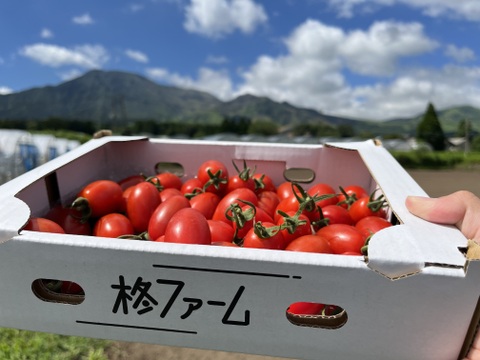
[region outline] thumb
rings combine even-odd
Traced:
[[[480,240],[480,223],[477,221],[480,216],[480,199],[470,192],[466,191],[458,191],[454,193],[437,198],[433,198],[414,196],[407,197],[405,204],[408,210],[413,214],[428,221],[436,223],[454,225],[458,227],[467,238]]]

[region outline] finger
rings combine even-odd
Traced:
[[[477,222],[480,214],[480,199],[470,192],[466,191],[459,191],[449,195],[437,198],[432,198],[412,196],[407,197],[405,204],[408,210],[413,214],[428,221],[443,224],[448,224],[457,226],[462,232],[466,236],[472,239],[480,240],[480,224]]]

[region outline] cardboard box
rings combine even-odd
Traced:
[[[466,260],[467,239],[455,228],[428,223],[411,215],[404,206],[405,196],[426,194],[383,147],[367,142],[320,145],[305,145],[159,140],[136,137],[106,137],[93,140],[23,175],[0,187],[0,276],[0,326],[90,337],[306,359],[456,359],[464,345],[469,346],[469,328],[475,313],[480,291],[480,268],[478,263]],[[316,182],[325,182],[337,187],[355,183],[372,190],[379,186],[390,204],[393,218],[402,223],[377,233],[370,243],[369,257],[298,253],[280,251],[161,243],[20,231],[30,215],[41,216],[57,201],[70,202],[80,188],[92,180],[105,179],[119,180],[137,172],[154,172],[157,162],[180,163],[186,178],[194,176],[200,163],[210,158],[218,159],[233,168],[232,162],[246,160],[248,165],[268,174],[281,183],[285,169],[306,168],[314,170]],[[290,304],[298,301],[311,301],[342,306],[348,316],[343,326],[327,329],[292,325],[284,312]],[[75,281],[85,289],[85,298],[52,300],[37,284],[36,279],[57,279]]]

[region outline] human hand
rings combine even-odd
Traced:
[[[408,196],[405,203],[408,210],[413,214],[428,221],[441,224],[455,225],[467,238],[480,243],[480,199],[472,193],[467,191],[460,191],[438,198],[432,198],[413,196]],[[476,336],[467,357],[463,360],[480,360],[480,331]]]

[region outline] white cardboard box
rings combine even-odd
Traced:
[[[455,228],[428,223],[411,215],[404,206],[406,195],[426,195],[384,148],[371,141],[326,145],[301,145],[162,140],[133,137],[106,137],[94,140],[15,179],[0,187],[0,276],[0,326],[91,337],[307,359],[456,359],[464,345],[469,346],[469,328],[475,313],[480,291],[480,267],[478,262],[466,260],[467,239]],[[368,260],[362,257],[161,243],[20,231],[30,215],[42,216],[56,200],[69,202],[81,187],[93,180],[105,178],[118,180],[135,173],[153,171],[157,162],[174,162],[183,165],[186,178],[194,176],[200,163],[210,158],[219,159],[232,168],[232,160],[246,160],[248,165],[268,174],[280,183],[286,168],[309,168],[315,171],[315,182],[326,182],[335,187],[356,183],[369,189],[381,188],[400,224],[378,233],[370,242]],[[348,321],[339,329],[324,329],[295,326],[286,319],[285,312],[288,305],[297,301],[309,301],[339,305],[347,311]],[[85,297],[79,305],[41,301],[32,290],[32,283],[41,278],[76,281],[85,289]]]

